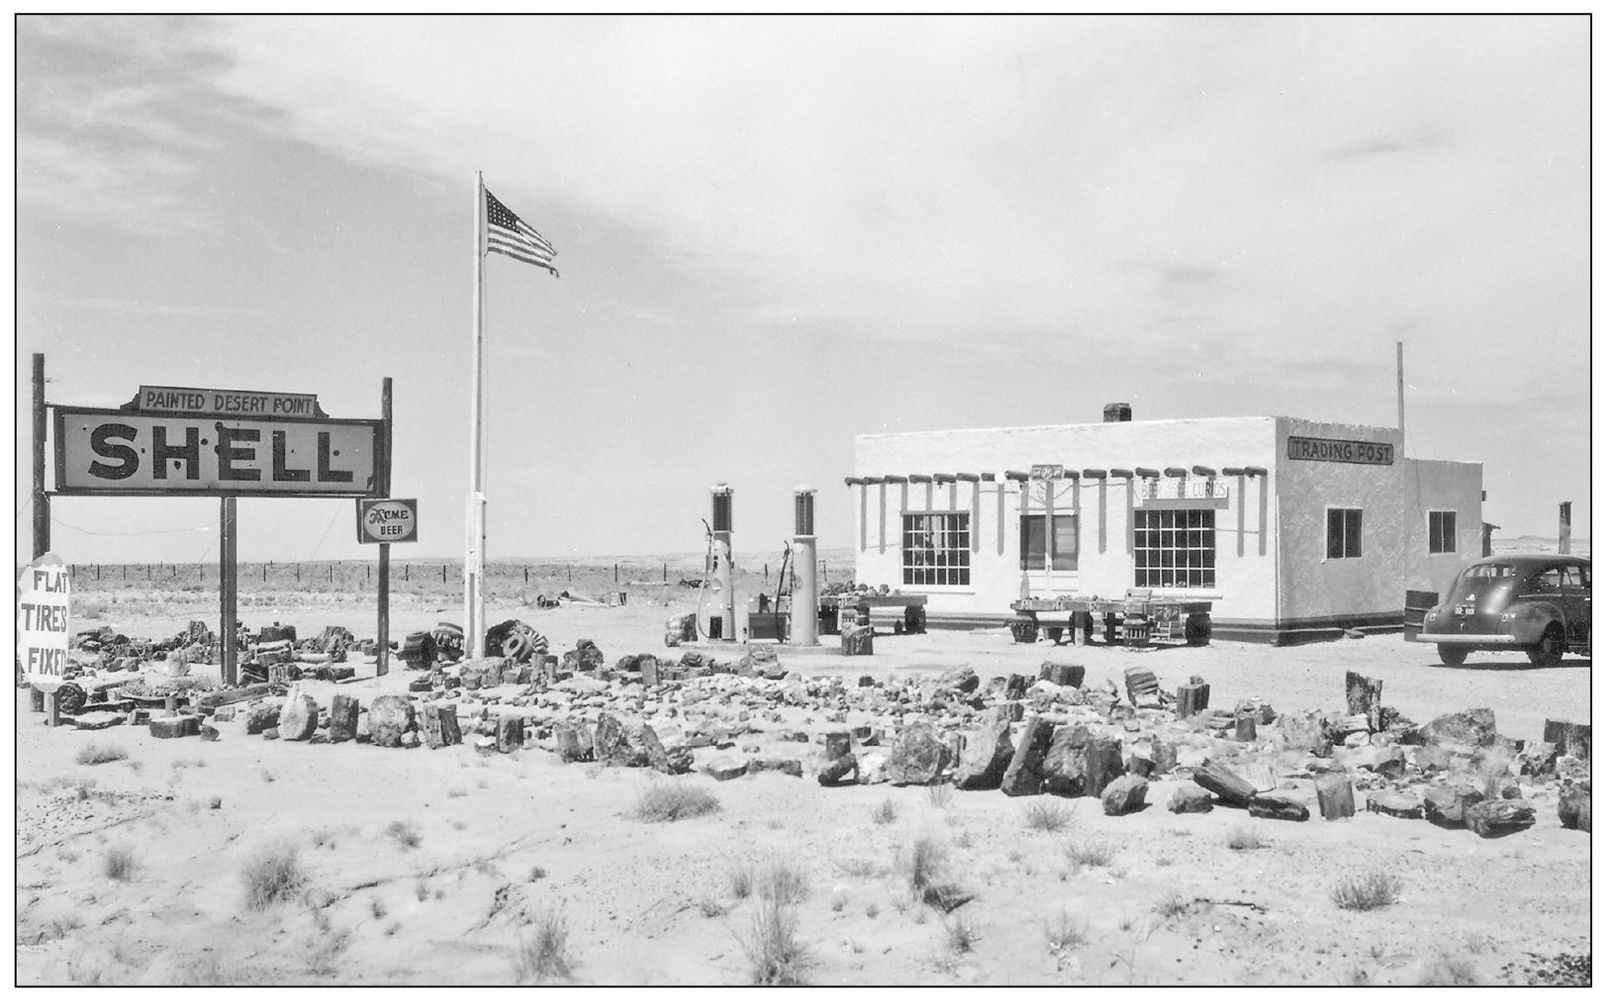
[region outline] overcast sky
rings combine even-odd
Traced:
[[[421,498],[422,540],[400,558],[462,554],[467,483],[475,175],[558,248],[561,279],[501,256],[487,260],[489,557],[656,553],[703,549],[710,483],[733,484],[737,550],[780,549],[791,528],[791,485],[817,484],[822,546],[852,544],[848,475],[857,433],[1098,421],[1105,402],[1131,401],[1137,419],[1271,414],[1393,426],[1396,340],[1406,342],[1408,453],[1484,462],[1485,518],[1505,534],[1555,534],[1557,501],[1574,500],[1578,535],[1589,533],[1589,18],[1573,18],[438,18],[58,19],[26,16],[17,22],[17,548],[28,549],[28,354],[46,353],[51,403],[118,406],[142,383],[314,393],[332,416],[378,417],[382,376],[395,382],[395,495]],[[53,548],[75,562],[217,559],[217,501],[56,498]],[[242,500],[242,560],[368,557],[353,539],[351,500]]]

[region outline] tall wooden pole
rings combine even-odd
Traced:
[[[486,205],[482,175],[477,171],[474,249],[472,397],[471,483],[467,503],[466,557],[464,570],[465,592],[465,637],[467,657],[481,657],[484,632],[482,625],[483,609],[482,574],[485,527],[483,416],[484,341],[483,326],[484,246]]]
[[[236,639],[237,600],[237,499],[232,496],[221,497],[220,545],[219,550],[220,572],[220,615],[221,675],[226,686],[238,684]]]
[[[387,674],[389,667],[389,604],[390,582],[390,543],[379,543],[378,568],[379,577],[377,587],[378,605],[376,674],[380,676]],[[391,497],[392,437],[392,379],[384,376],[382,388],[382,403],[383,443],[380,488],[383,496]]]
[[[37,559],[50,550],[50,521],[49,498],[45,489],[45,446],[47,417],[46,413],[44,353],[34,353],[32,357],[33,405],[33,447],[32,452],[33,474],[32,513],[33,558]]]

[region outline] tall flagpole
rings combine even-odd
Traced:
[[[481,172],[477,170],[477,179],[474,246],[475,251],[473,323],[471,482],[467,503],[466,555],[464,572],[465,588],[465,654],[467,658],[481,656],[485,632],[483,625],[484,607],[482,588],[485,527],[483,405],[484,344],[483,321],[483,303],[486,201]]]

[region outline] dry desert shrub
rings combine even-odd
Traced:
[[[1418,986],[1476,986],[1481,983],[1471,960],[1446,954],[1436,958],[1426,967],[1418,982]]]
[[[698,904],[699,909],[703,916],[710,918],[720,916],[726,913],[727,909],[721,904],[711,897],[703,897]]]
[[[971,952],[980,937],[967,918],[960,916],[944,922],[943,926],[946,944],[951,951],[958,954]]]
[[[1077,870],[1090,867],[1101,867],[1109,865],[1113,860],[1115,853],[1113,845],[1101,839],[1090,838],[1079,842],[1069,840],[1063,847],[1063,853],[1070,866]]]
[[[893,823],[897,816],[897,809],[895,803],[887,797],[875,811],[873,815],[873,823],[881,825]]]
[[[291,899],[309,880],[301,866],[296,848],[287,844],[275,844],[261,849],[248,860],[242,872],[247,891],[247,905],[249,909],[264,909],[278,902]]]
[[[412,821],[393,821],[384,831],[385,836],[394,839],[402,848],[409,849],[417,847],[421,844],[421,836],[419,831]]]
[[[772,863],[762,870],[757,880],[755,889],[758,897],[764,900],[777,900],[786,904],[795,904],[805,899],[808,891],[808,882],[802,870],[786,862],[778,861]]]
[[[1192,902],[1176,891],[1172,891],[1154,905],[1153,911],[1160,916],[1162,920],[1168,921],[1186,914],[1192,909]]]
[[[521,983],[535,983],[568,975],[571,961],[567,949],[568,928],[564,912],[550,908],[539,915],[530,934],[522,938],[517,948],[516,962],[518,978]]]
[[[729,881],[730,889],[734,897],[741,899],[748,897],[752,891],[754,883],[754,876],[750,867],[738,866],[729,871]]]
[[[1088,938],[1087,923],[1078,924],[1075,918],[1066,910],[1061,910],[1057,916],[1048,919],[1044,926],[1044,932],[1049,950],[1056,955],[1062,955],[1077,947],[1087,944]]]
[[[932,806],[944,810],[950,805],[954,792],[952,785],[942,783],[929,786],[927,790],[928,800]]]
[[[1034,830],[1056,832],[1065,828],[1073,820],[1074,810],[1066,804],[1046,802],[1039,802],[1031,804],[1024,812],[1024,818],[1027,826]]]
[[[752,921],[749,937],[742,940],[741,945],[750,964],[752,984],[787,986],[804,984],[812,961],[798,934],[796,910],[781,900],[776,898],[760,900]]]
[[[1235,851],[1255,850],[1266,847],[1269,843],[1262,833],[1251,826],[1245,825],[1239,825],[1232,828],[1229,832],[1227,838],[1228,847]]]
[[[709,792],[696,786],[679,783],[667,784],[658,784],[645,790],[635,807],[634,815],[637,819],[648,822],[669,822],[711,813],[720,810],[720,802]]]
[[[969,896],[948,878],[949,863],[945,844],[932,836],[919,836],[908,846],[897,850],[895,870],[906,888],[917,899],[928,905],[948,913],[968,900]]]
[[[110,746],[92,742],[81,747],[75,755],[75,763],[82,765],[92,765],[123,760],[128,757],[127,753],[122,747]]]
[[[131,879],[138,866],[134,851],[126,845],[118,845],[110,849],[105,857],[104,870],[108,877],[116,881],[126,881]]]
[[[1331,888],[1331,898],[1338,907],[1349,910],[1364,911],[1385,907],[1397,901],[1403,884],[1399,878],[1381,869],[1346,876]]]

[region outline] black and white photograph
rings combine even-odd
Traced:
[[[380,987],[1490,987],[1591,986],[1592,14],[14,14],[15,987]]]

